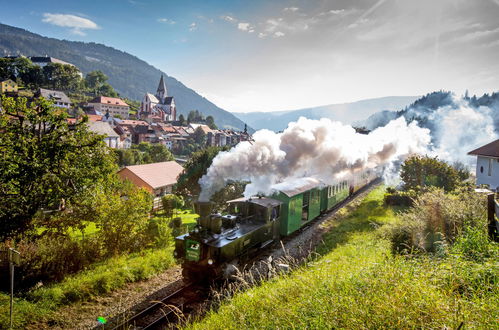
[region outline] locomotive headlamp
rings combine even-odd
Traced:
[[[210,266],[211,265],[215,262],[211,259],[208,259],[207,262]]]
[[[173,255],[174,253],[174,257],[177,257],[178,256],[178,252],[176,251],[174,251]]]
[[[193,233],[199,233],[199,231],[200,231],[198,227],[195,227],[193,231],[195,232]]]

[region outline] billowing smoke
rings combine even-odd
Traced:
[[[418,127],[415,121],[408,125],[404,118],[399,118],[376,130],[367,135],[359,134],[350,126],[327,119],[315,120],[301,118],[296,122],[292,122],[284,132],[276,133],[266,130],[257,131],[253,137],[254,141],[241,143],[229,151],[223,152],[216,156],[206,174],[200,180],[202,191],[199,200],[208,200],[212,194],[221,189],[230,181],[249,181],[245,191],[245,197],[260,193],[269,194],[273,184],[305,177],[314,177],[328,184],[332,184],[362,169],[379,167],[401,161],[409,155],[415,153],[427,153],[431,138],[429,129]]]
[[[493,141],[498,138],[499,125],[497,121],[499,109],[498,95],[486,96],[479,98],[459,98],[449,92],[436,92],[427,95],[406,109],[399,112],[382,111],[371,116],[362,124],[371,129],[383,126],[395,117],[401,116],[409,120],[416,119],[422,127],[430,128],[433,147],[429,154],[451,163],[458,161],[466,165],[471,169],[476,162],[476,158],[468,156],[468,152],[478,147]]]
[[[432,132],[435,148],[432,153],[445,161],[452,162],[458,161],[471,166],[476,162],[476,158],[467,155],[468,152],[478,147],[493,141],[498,138],[494,129],[493,110],[488,107],[481,106],[476,108],[471,107],[467,102],[455,98],[453,107],[449,105],[440,108],[428,115],[428,120],[434,123],[434,128]]]

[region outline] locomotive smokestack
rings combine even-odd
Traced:
[[[209,228],[210,216],[213,206],[213,202],[206,202],[198,201],[194,203],[195,212],[200,215],[199,222],[198,222],[202,227]]]

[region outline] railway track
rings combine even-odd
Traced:
[[[193,304],[204,301],[207,297],[207,288],[195,283],[187,283],[179,289],[158,301],[155,301],[149,306],[122,322],[108,329],[118,330],[129,329],[158,329],[166,324],[176,323],[182,320],[191,312]]]
[[[130,317],[125,321],[111,327],[104,327],[107,329],[119,330],[126,329],[158,329],[168,324],[173,324],[182,320],[192,312],[194,304],[206,301],[209,291],[206,286],[199,283],[190,282],[185,284],[179,289],[158,301],[153,302],[152,304]],[[308,226],[302,228],[292,235],[285,238],[282,243],[285,244],[307,231],[333,214],[339,209],[347,205],[358,198],[362,193],[379,184],[380,180],[377,179],[360,189],[353,195],[337,205]],[[253,264],[265,257],[272,254],[271,250],[264,253],[250,258],[245,261],[246,264]]]

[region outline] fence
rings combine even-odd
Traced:
[[[155,211],[161,211],[163,208],[162,200],[161,197],[155,197],[153,201],[153,206],[152,210]]]
[[[495,198],[495,194],[492,193],[487,196],[488,198],[488,218],[489,222],[488,227],[488,233],[490,238],[498,242],[499,242],[499,203]]]

